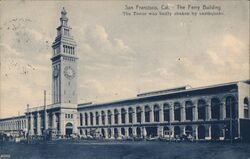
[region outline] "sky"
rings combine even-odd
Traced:
[[[43,105],[43,91],[47,90],[47,103],[51,104],[51,86],[52,82],[51,69],[52,43],[56,36],[56,28],[60,23],[59,19],[62,7],[65,7],[74,38],[77,42],[78,66],[78,103],[92,102],[98,103],[134,97],[139,93],[159,90],[186,85],[197,87],[227,82],[249,79],[249,1],[227,1],[222,2],[214,1],[195,1],[191,2],[187,1],[90,1],[29,1],[0,1],[0,47],[1,71],[0,118],[15,116],[24,112],[27,104],[34,107]],[[224,15],[216,16],[123,16],[125,5],[155,6],[169,5],[173,12],[177,4],[187,5],[213,5],[220,6]]]

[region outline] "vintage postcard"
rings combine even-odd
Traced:
[[[61,0],[16,0],[10,1],[0,0],[0,60],[1,64],[0,93],[0,159],[74,159],[78,158],[93,159],[163,159],[167,158],[180,159],[216,158],[250,159],[250,103],[249,34],[249,1],[245,0],[207,0],[127,0],[107,0],[71,0],[67,1]]]

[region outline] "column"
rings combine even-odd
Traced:
[[[181,121],[185,121],[186,120],[186,116],[185,111],[186,113],[185,108],[185,102],[181,103]]]
[[[170,129],[171,137],[174,137],[174,132],[175,134],[174,130],[174,126],[170,126]]]
[[[172,103],[168,105],[170,106],[170,108],[169,112],[171,113],[169,113],[170,117],[170,122],[173,122],[174,120],[174,107]]]
[[[37,114],[37,135],[41,135],[41,115],[38,111]]]
[[[125,137],[128,137],[129,136],[128,127],[123,128],[125,129]]]
[[[125,124],[129,124],[129,109],[126,109],[125,120]]]
[[[118,138],[121,137],[121,128],[119,127],[117,128],[118,132]]]
[[[62,111],[59,115],[59,117],[60,121],[59,119],[60,130],[59,130],[61,135],[65,135],[64,122],[65,115]]]
[[[105,114],[105,125],[109,125],[108,120],[108,111],[106,111]]]
[[[153,123],[154,121],[154,106],[152,106],[154,105],[150,106],[151,111],[150,112],[150,123]]]
[[[56,129],[57,125],[56,124],[56,113],[53,113],[52,116],[52,128]]]
[[[159,113],[159,122],[163,122],[164,121],[163,117],[164,117],[163,104],[160,104],[159,107],[160,108]]]
[[[105,139],[108,139],[108,128],[104,128],[105,135]]]
[[[198,127],[199,126],[195,125],[193,127],[193,136],[195,140],[198,140]]]
[[[211,138],[211,125],[209,125],[204,128],[206,128],[206,132],[205,135],[206,133],[205,138],[206,140],[210,140]]]
[[[111,130],[111,137],[113,140],[114,136],[114,128],[110,128]]]
[[[159,137],[163,137],[163,131],[164,127],[162,126],[158,126],[158,135]]]
[[[45,117],[44,122],[45,126],[44,124],[45,128],[46,131],[48,128],[48,123],[49,119],[48,121],[49,115],[48,117],[48,112],[45,112],[45,114],[44,119]]]
[[[82,122],[82,126],[85,126],[86,122],[85,124],[85,114],[84,113],[80,113],[82,114],[82,120],[81,118]]]
[[[132,127],[132,132],[133,136],[136,136],[136,127]]]
[[[210,120],[211,118],[211,103],[209,102],[207,102],[208,104],[206,108],[206,120]]]
[[[93,126],[96,126],[96,112],[92,112],[93,114]]]
[[[220,108],[220,119],[223,120],[226,118],[226,103],[224,98],[224,101],[221,103]]]
[[[143,105],[141,108],[142,112],[141,113],[141,123],[145,123],[145,107]]]
[[[121,109],[120,108],[116,110],[118,110],[118,125],[121,125]]]
[[[137,123],[137,117],[136,108],[137,107],[133,108],[132,118],[132,122],[133,124]]]
[[[185,130],[185,126],[180,126],[181,130],[181,135],[182,135],[186,134]]]
[[[90,112],[87,112],[87,116],[88,126],[90,126],[91,125],[90,120]]]
[[[198,119],[198,102],[197,104],[198,101],[197,100],[193,102],[194,106],[193,107],[193,121],[197,121]]]
[[[30,130],[29,128],[30,135],[34,135],[34,119],[33,114],[30,114]]]
[[[114,125],[114,111],[111,111],[111,115],[110,119],[111,121],[111,125]]]

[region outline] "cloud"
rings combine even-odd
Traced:
[[[172,61],[168,61],[168,64],[159,67],[154,70],[147,72],[141,74],[141,80],[148,84],[141,84],[144,85],[150,85],[156,81],[160,81],[156,83],[162,83],[160,87],[171,87],[171,85],[183,85],[190,84],[196,86],[206,85],[209,83],[221,83],[221,81],[230,82],[228,81],[247,79],[249,78],[249,65],[248,61],[249,57],[247,49],[247,43],[245,43],[234,35],[230,34],[226,34],[217,39],[211,39],[208,41],[214,41],[209,45],[203,49],[203,53],[201,53],[196,56],[186,56],[180,57]],[[209,44],[211,42],[206,42]]]
[[[103,66],[103,65],[111,67],[127,67],[131,66],[134,62],[136,57],[135,56],[135,52],[129,46],[125,44],[123,40],[118,38],[114,38],[108,34],[106,30],[103,26],[99,25],[95,25],[93,26],[87,26],[84,31],[83,36],[79,43],[83,45],[79,47],[79,52],[83,52],[86,58],[82,59],[87,63],[91,63],[92,68],[95,67],[95,68],[99,68]]]

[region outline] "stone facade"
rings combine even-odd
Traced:
[[[141,138],[160,137],[167,137],[176,138],[185,135],[194,137],[196,139],[219,139],[217,140],[228,139],[230,136],[230,119],[232,119],[232,129],[234,138],[240,138],[239,121],[238,119],[244,118],[249,119],[249,92],[240,90],[242,85],[247,85],[249,90],[249,81],[244,81],[240,82],[235,82],[199,88],[192,88],[188,89],[184,87],[180,90],[168,90],[145,94],[144,96],[139,95],[135,98],[101,104],[79,104],[78,109],[80,124],[79,128],[80,134],[87,137],[89,136],[99,136],[107,138],[120,138],[137,137]],[[244,101],[239,102],[239,98]],[[238,93],[242,91],[242,95]],[[245,112],[245,117],[244,114],[240,112]]]

